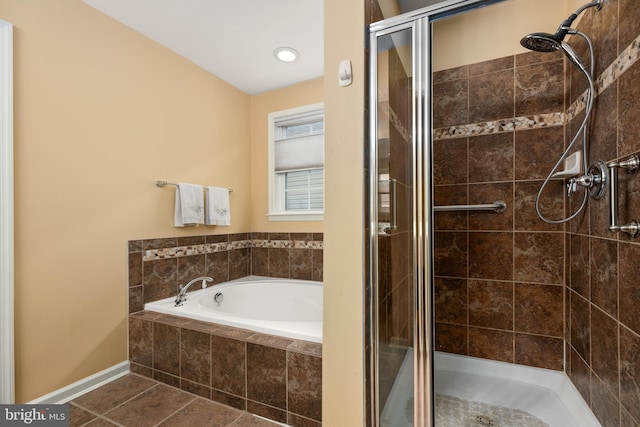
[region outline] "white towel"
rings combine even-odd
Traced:
[[[206,187],[206,219],[205,223],[209,225],[230,226],[230,214],[229,191],[227,188],[211,187]]]
[[[205,223],[204,222],[203,186],[190,184],[177,183],[175,202],[174,223],[175,227],[194,226]]]

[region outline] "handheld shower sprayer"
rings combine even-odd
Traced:
[[[596,7],[598,11],[602,8],[605,0],[596,0],[582,6],[562,22],[554,34],[540,32],[528,34],[519,41],[523,47],[536,52],[547,52],[562,51],[567,57],[585,76],[589,84],[587,95],[584,118],[578,130],[558,161],[552,169],[538,191],[535,202],[536,212],[540,219],[547,223],[558,224],[566,222],[574,218],[585,208],[589,195],[589,187],[584,184],[585,190],[583,200],[578,210],[569,216],[558,220],[548,219],[540,212],[540,200],[542,192],[565,159],[570,153],[574,145],[582,133],[583,171],[587,171],[588,148],[586,128],[592,111],[595,95],[595,86],[593,77],[594,71],[594,57],[593,44],[587,35],[571,27],[576,18],[585,10],[592,7]],[[585,39],[589,48],[590,69],[587,68],[579,56],[571,46],[564,41],[567,34],[578,35]],[[569,195],[576,191],[576,185],[583,181],[573,178],[569,185]]]

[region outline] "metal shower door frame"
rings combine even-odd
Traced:
[[[408,29],[412,29],[412,70],[413,74],[412,97],[413,206],[412,223],[413,231],[412,242],[414,258],[412,264],[415,279],[413,284],[414,302],[413,330],[414,366],[414,427],[435,427],[435,399],[433,375],[434,336],[433,323],[433,223],[434,213],[432,195],[432,152],[433,134],[432,130],[431,61],[431,22],[466,10],[501,2],[506,0],[446,0],[422,9],[380,21],[369,26],[369,177],[369,205],[368,268],[367,275],[369,279],[364,324],[368,326],[366,332],[369,349],[366,356],[369,362],[369,379],[370,389],[365,390],[365,396],[370,399],[370,413],[363,418],[371,420],[370,427],[379,427],[381,410],[379,403],[378,376],[379,372],[378,355],[378,317],[377,312],[378,290],[378,223],[377,198],[379,181],[377,140],[378,136],[378,69],[377,64],[378,38]]]

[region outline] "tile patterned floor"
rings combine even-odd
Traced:
[[[199,427],[275,427],[279,425],[245,412],[205,399],[136,374],[128,374],[122,377],[70,401],[70,427],[105,427],[113,426],[128,427],[184,427],[188,426]]]

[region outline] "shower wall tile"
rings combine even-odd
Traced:
[[[556,370],[560,370],[564,369],[563,352],[564,341],[560,338],[515,333],[515,363],[530,366]]]
[[[622,368],[620,372],[620,400],[624,407],[636,420],[640,419],[640,393],[637,392],[640,390],[640,336],[621,326],[620,331],[620,365]]]
[[[640,151],[640,120],[637,119],[640,115],[640,86],[637,81],[640,81],[640,62],[636,62],[632,67],[623,74],[619,81],[619,96],[618,117],[620,122],[618,130],[618,152],[620,156],[625,156]]]
[[[564,104],[564,80],[563,76],[564,68],[564,60],[560,59],[553,62],[517,67],[515,71],[515,116],[523,116],[532,114],[549,113],[563,110]]]
[[[514,334],[511,332],[473,327],[469,327],[469,356],[514,363]]]
[[[471,232],[468,234],[469,244],[469,278],[475,278],[497,280],[513,280],[513,272],[514,255],[512,251],[514,234],[510,232]]]
[[[506,210],[498,214],[492,211],[473,211],[468,213],[469,222],[468,229],[476,231],[495,231],[504,230],[509,231],[513,230],[513,213],[514,203],[512,182],[506,182],[502,183],[469,184],[468,189],[469,193],[468,204],[483,204],[488,202],[501,201],[506,202]]]
[[[514,132],[515,180],[529,180],[540,179],[544,180],[564,151],[564,127],[560,126],[542,128]]]
[[[601,380],[597,376],[593,375],[591,378],[591,399],[590,406],[593,413],[602,425],[618,426],[620,421],[620,404],[616,397],[612,395]]]
[[[559,233],[515,233],[514,244],[514,278],[518,281],[557,284],[562,284],[564,280],[564,235]]]
[[[460,79],[456,80],[448,80],[433,85],[434,128],[438,128],[469,123],[468,97],[469,91],[468,79]]]
[[[515,231],[563,231],[564,228],[562,224],[549,224],[541,221],[536,212],[535,201],[538,193],[543,181],[519,181],[514,183],[515,187],[513,198],[514,226]],[[551,182],[545,189],[544,194],[539,201],[539,207],[544,216],[554,220],[563,217],[564,211],[564,203],[563,203],[565,188],[562,183]]]
[[[567,352],[569,356],[568,363],[567,373],[575,386],[580,393],[584,400],[588,403],[591,401],[591,371],[589,366],[575,350],[573,347],[569,346]]]
[[[494,329],[513,330],[513,282],[498,282],[470,280],[468,286],[469,325]]]
[[[460,138],[459,139],[441,140],[434,141],[433,149],[434,163],[434,184],[462,184],[468,182],[468,138]]]
[[[467,315],[468,311],[467,304],[468,299],[467,280],[465,279],[435,278],[434,286],[435,304],[435,316],[436,322],[441,322],[467,325]]]
[[[514,117],[514,74],[513,69],[509,69],[493,73],[469,77],[469,123],[478,123],[493,120],[497,120],[510,117]],[[435,127],[442,127],[435,122]],[[434,104],[436,111],[438,107]]]
[[[468,187],[465,183],[460,185],[442,185],[434,186],[434,206],[440,206],[468,204]],[[468,230],[468,225],[467,220],[469,215],[465,212],[436,212],[434,230],[450,231],[461,230]]]
[[[469,76],[477,76],[485,74],[494,73],[494,72],[512,69],[514,68],[514,62],[515,58],[512,56],[506,56],[508,57],[499,58],[482,62],[469,65]]]
[[[591,302],[606,312],[616,320],[618,317],[618,253],[618,246],[616,241],[591,238],[591,268]]]
[[[591,365],[594,372],[602,381],[612,395],[618,397],[619,372],[618,359],[618,350],[619,346],[618,333],[618,323],[612,318],[602,311],[592,306],[591,309],[591,333],[593,343],[597,343],[597,345],[592,344],[591,355]]]
[[[469,330],[468,326],[455,325],[446,323],[436,322],[435,333],[435,347],[437,351],[445,352],[462,355],[469,355]]]
[[[638,16],[640,16],[640,4],[635,0],[618,0],[619,6],[618,37],[619,35],[618,46],[618,54],[621,54],[623,50],[635,40],[640,33],[640,20],[638,20]]]
[[[469,182],[474,183],[500,181],[513,181],[513,161],[514,155],[513,136],[513,132],[473,137],[469,138]]]
[[[640,264],[636,261],[640,259],[640,245],[620,244],[619,249],[619,307],[619,321],[637,334],[640,334],[640,317],[638,314],[638,307],[640,307],[640,287],[638,283],[640,276]]]
[[[564,318],[563,314],[564,306],[564,291],[563,286],[534,284],[528,283],[516,283],[515,288],[514,306],[515,320],[515,330],[519,332],[564,338]]]

